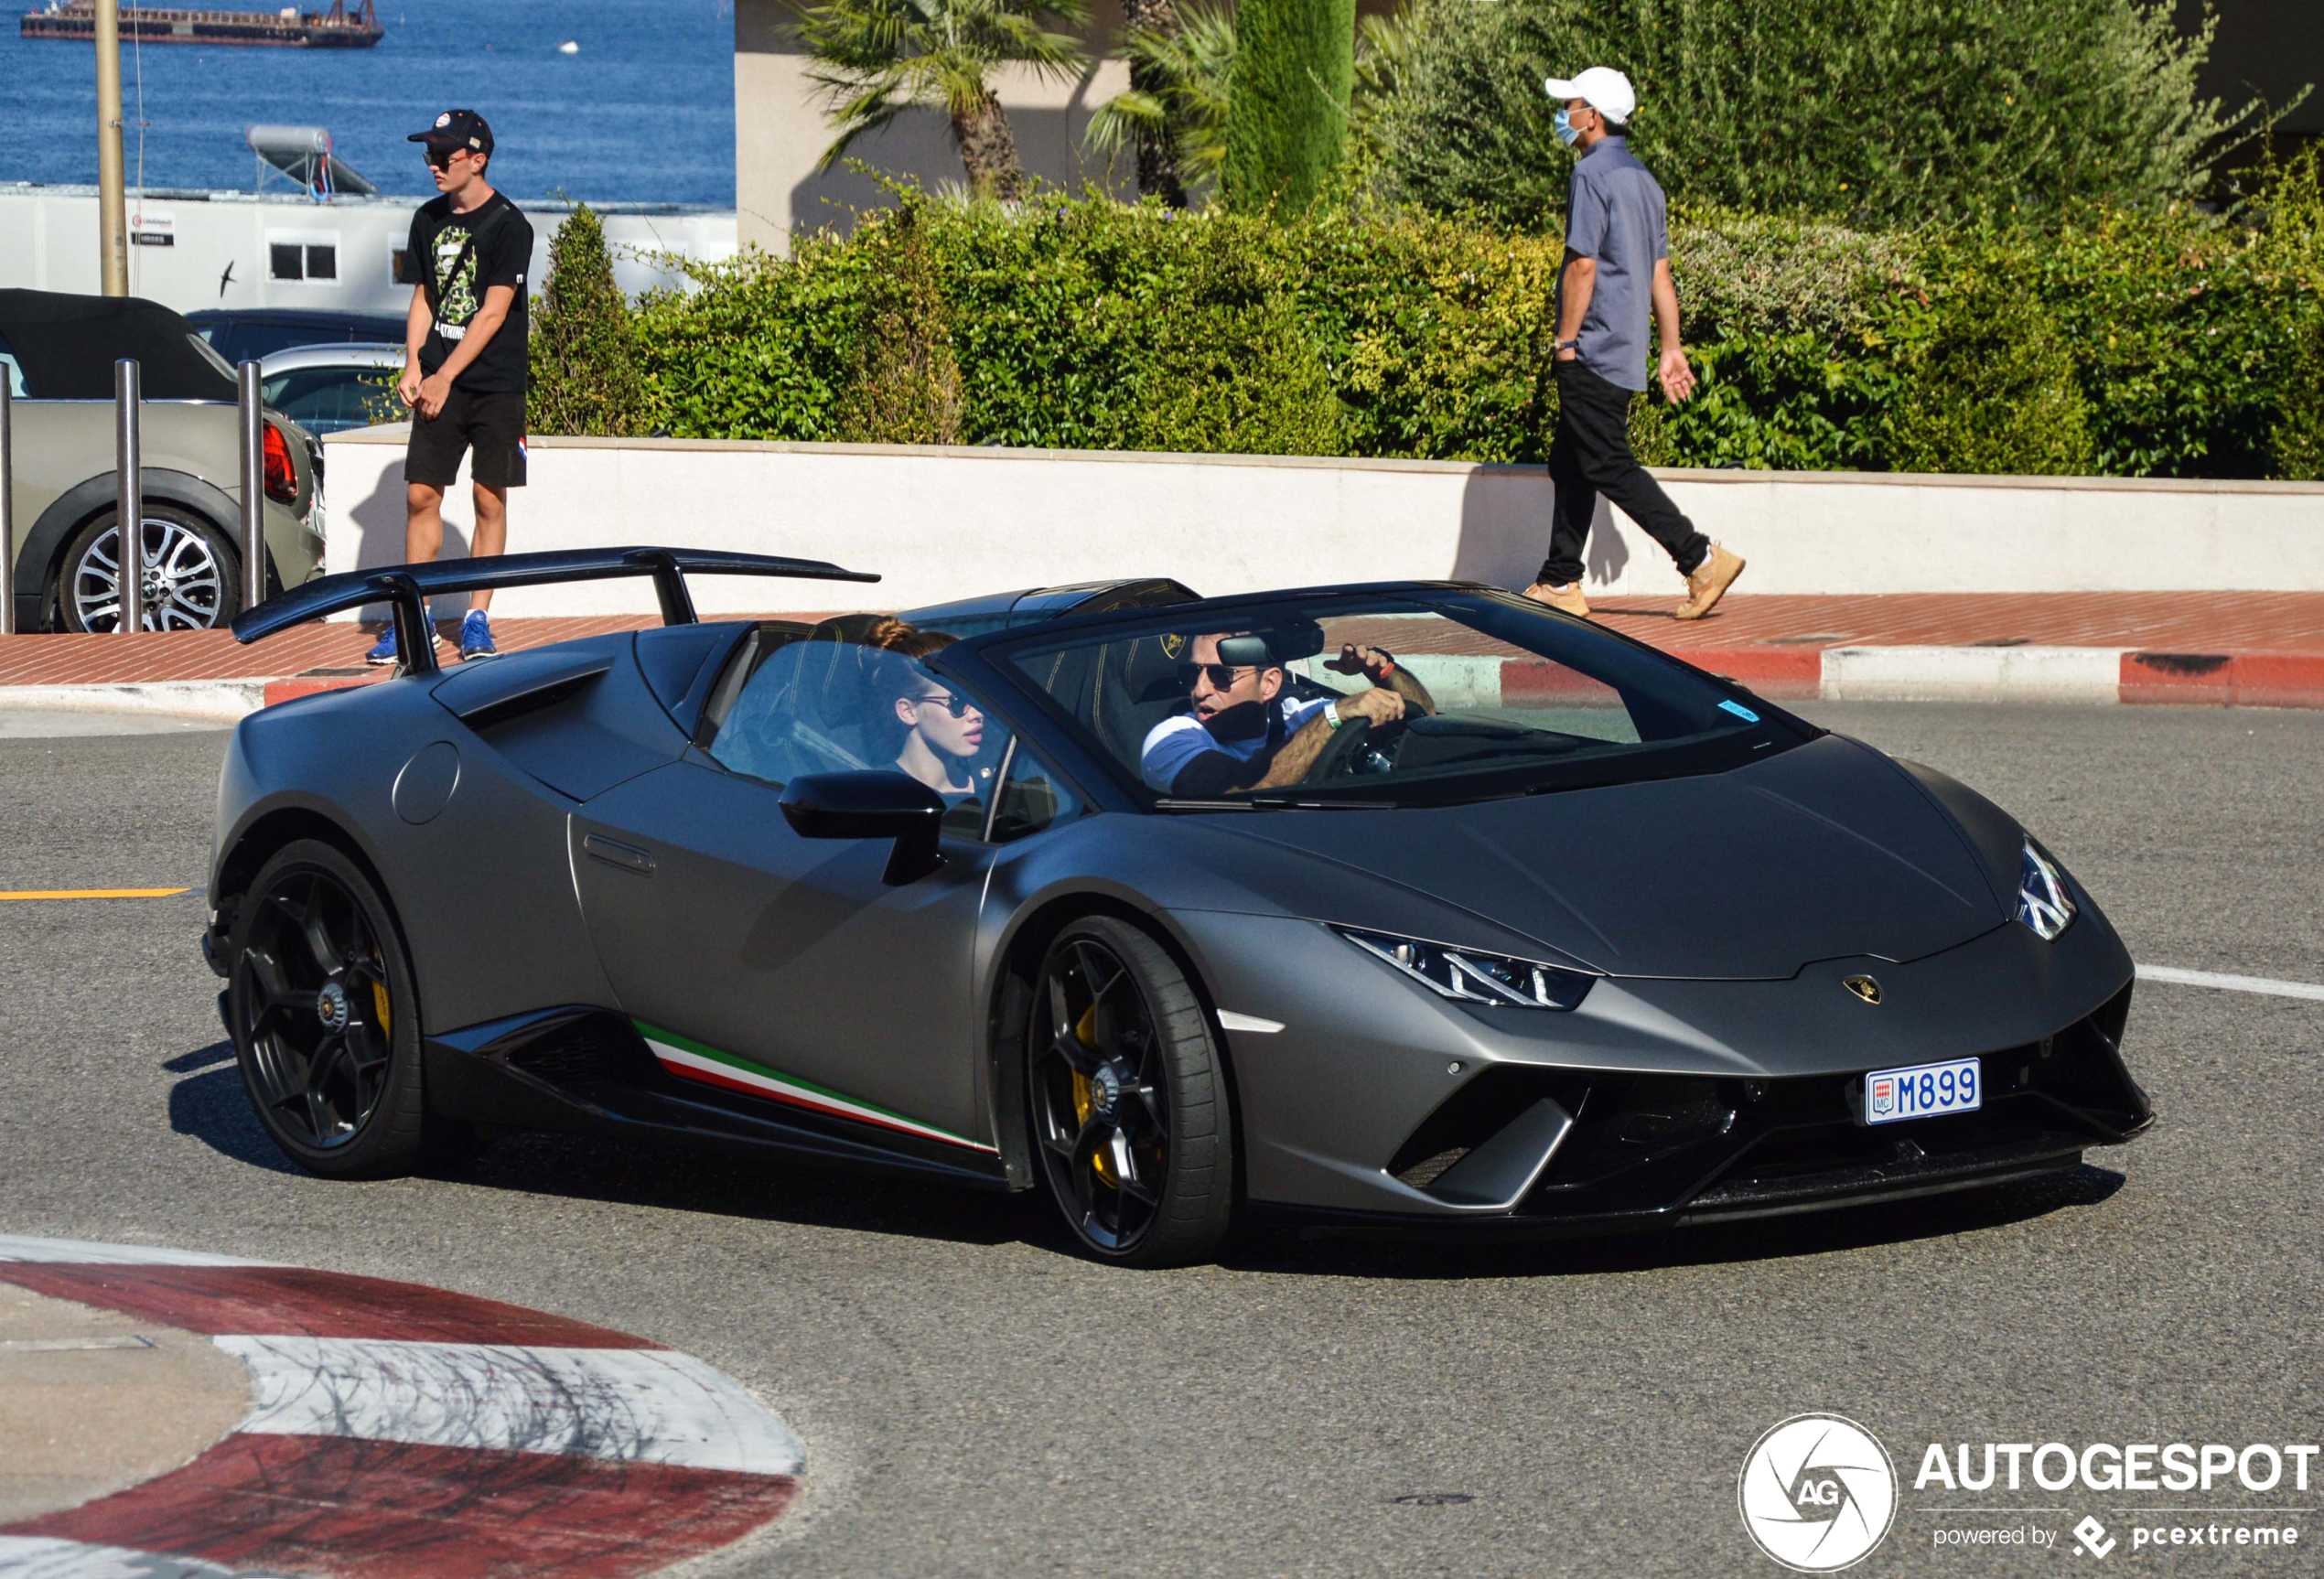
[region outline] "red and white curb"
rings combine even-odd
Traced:
[[[2165,652],[2114,647],[2027,647],[1863,646],[1809,649],[1770,647],[1673,650],[1671,655],[1778,701],[1924,701],[2262,706],[2324,709],[2324,652]],[[1535,704],[1565,695],[1586,706],[1589,692],[1613,693],[1544,661],[1416,653],[1400,660],[1449,705]]]
[[[711,1366],[649,1340],[525,1308],[418,1285],[160,1249],[0,1236],[0,1282],[207,1335],[252,1370],[253,1407],[235,1431],[183,1467],[78,1508],[0,1527],[0,1574],[9,1579],[220,1579],[232,1574],[603,1579],[650,1573],[728,1544],[780,1518],[795,1500],[804,1450],[785,1423]]]

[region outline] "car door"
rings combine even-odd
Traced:
[[[974,1073],[973,955],[978,910],[992,849],[982,838],[989,793],[959,798],[947,818],[941,870],[906,884],[885,883],[889,841],[804,839],[779,809],[782,781],[801,771],[877,768],[878,732],[834,705],[827,674],[802,687],[810,664],[749,650],[736,661],[757,671],[741,687],[719,686],[731,702],[707,747],[587,801],[573,818],[573,870],[592,939],[620,1001],[672,1074],[887,1130],[990,1152]],[[995,726],[983,761],[964,765],[972,785],[987,786],[1006,735]],[[832,669],[832,643],[808,643],[824,670]]]

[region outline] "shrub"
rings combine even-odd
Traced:
[[[792,256],[699,270],[699,289],[641,303],[633,336],[652,412],[680,435],[812,440],[847,436],[1055,447],[1364,456],[1529,462],[1544,458],[1555,412],[1546,355],[1556,241],[1424,215],[1329,209],[1295,220],[1049,196],[1019,206],[935,202],[911,192],[846,240],[810,239]],[[2055,227],[1968,225],[1910,233],[1861,231],[1827,220],[1679,209],[1673,220],[1673,263],[1702,389],[1684,406],[1638,402],[1632,435],[1650,462],[1709,466],[2210,476],[2319,476],[2324,430],[2316,369],[2324,360],[2324,209],[2311,169],[2284,176],[2237,221],[2182,210],[2079,209]]]
[[[550,271],[537,311],[533,315],[529,349],[533,392],[528,403],[528,424],[536,433],[620,436],[640,431],[647,398],[638,362],[628,306],[615,280],[600,218],[585,204],[569,215],[550,243]]]
[[[2177,33],[2169,6],[2132,0],[1424,0],[1423,20],[1378,133],[1391,194],[1444,212],[1477,212],[1506,225],[1551,228],[1561,212],[1571,157],[1556,145],[1542,79],[1600,62],[1625,70],[1641,93],[1631,134],[1635,148],[1676,200],[1908,224],[2016,208],[2051,210],[2074,199],[2146,206],[2193,194],[2203,182],[2207,153],[2234,121],[2195,95],[2195,73],[2209,49],[2209,22],[2191,38]]]
[[[1339,161],[1345,137],[1353,75],[1355,0],[1242,0],[1236,10],[1231,114],[1228,120],[1222,189],[1227,201],[1242,208],[1296,214],[1307,209]]]

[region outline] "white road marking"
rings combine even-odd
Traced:
[[[2324,1002],[2324,985],[2229,973],[2222,973],[2141,964],[2136,966],[2138,980]]]
[[[273,1264],[243,1259],[167,1248],[92,1242],[27,1236],[0,1235],[0,1262],[115,1265],[224,1266],[254,1266]]]
[[[1219,1020],[1222,1028],[1232,1031],[1264,1034],[1280,1033],[1285,1027],[1284,1023],[1221,1009],[1219,1013]]]
[[[203,1562],[113,1546],[91,1544],[68,1540],[0,1535],[0,1579],[229,1579],[234,1571]]]
[[[222,1335],[212,1341],[246,1362],[254,1372],[254,1410],[239,1429],[252,1433],[341,1436],[436,1445],[576,1455],[765,1475],[797,1475],[804,1469],[803,1447],[786,1423],[725,1375],[692,1356],[667,1350],[585,1348]]]

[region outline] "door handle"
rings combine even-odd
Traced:
[[[585,853],[595,860],[644,875],[651,875],[654,869],[653,856],[647,850],[595,833],[588,833],[583,840]]]

